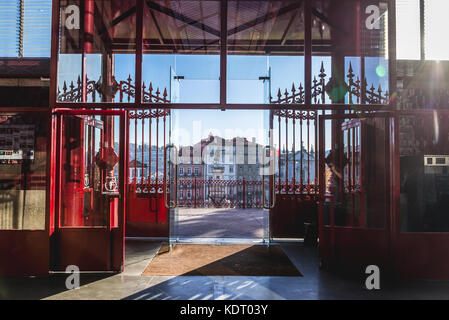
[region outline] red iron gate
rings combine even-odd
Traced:
[[[143,109],[129,111],[130,131],[129,146],[129,176],[128,195],[129,199],[127,211],[127,225],[126,232],[127,236],[165,236],[168,232],[168,211],[164,204],[164,182],[165,162],[164,151],[168,137],[169,119],[170,111],[165,109]]]

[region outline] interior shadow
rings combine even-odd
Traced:
[[[51,274],[46,277],[0,277],[0,300],[37,300],[46,298],[69,290],[66,286],[66,279],[70,274],[57,273],[55,274]],[[80,286],[82,286],[114,276],[116,273],[81,273],[80,278]]]
[[[219,245],[176,245],[170,253],[166,253],[166,248],[162,246],[163,251],[154,258],[143,273],[144,276],[291,276],[296,277],[302,275],[281,248],[277,245],[268,247],[261,245],[243,246],[233,245],[229,246]]]

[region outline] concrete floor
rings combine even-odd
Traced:
[[[286,253],[304,276],[300,277],[246,277],[224,276],[205,277],[197,276],[161,277],[146,277],[140,275],[160,247],[160,243],[141,240],[127,241],[126,249],[126,271],[121,274],[98,274],[86,273],[81,274],[81,288],[74,290],[65,290],[66,274],[53,274],[48,277],[40,278],[0,278],[0,299],[132,299],[137,300],[170,299],[184,300],[193,299],[227,299],[231,300],[246,299],[250,300],[267,299],[426,299],[449,299],[449,281],[438,282],[432,281],[413,281],[386,285],[381,282],[381,289],[373,291],[366,290],[362,281],[344,279],[334,274],[318,270],[317,248],[309,248],[297,243],[293,244],[289,243],[281,244]]]
[[[180,238],[233,238],[256,239],[262,239],[264,234],[264,227],[268,222],[268,210],[253,208],[244,209],[222,208],[179,208],[177,214],[178,229],[177,231]]]

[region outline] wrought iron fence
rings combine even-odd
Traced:
[[[238,180],[221,180],[213,179],[193,178],[191,179],[183,179],[176,181],[164,181],[168,184],[177,183],[177,199],[178,207],[201,208],[210,207],[219,208],[223,207],[230,208],[263,208],[263,188],[261,180],[248,180],[244,179]],[[130,191],[135,193],[139,196],[147,197],[156,196],[163,193],[164,179],[157,179],[139,178],[137,179],[130,179]]]
[[[348,82],[339,83],[331,77],[326,84],[327,75],[322,61],[318,76],[314,76],[311,87],[311,96],[313,104],[324,104],[332,102],[333,96],[333,91],[336,89],[343,91],[344,96],[348,96],[347,104],[388,104],[390,99],[390,95],[388,91],[383,89],[380,84],[377,88],[372,84],[368,89],[368,83],[366,77],[362,79],[354,74],[352,63],[349,63],[348,71],[346,75]],[[305,103],[305,92],[303,84],[296,85],[293,82],[290,92],[287,88],[282,92],[281,88],[278,89],[277,96],[274,98],[270,96],[270,103],[277,104],[301,104]]]
[[[197,179],[192,179],[178,180],[178,206],[195,208],[206,207],[250,208],[263,208],[263,188],[261,180],[225,180],[203,179]]]
[[[317,127],[318,111],[304,110],[293,110],[288,109],[273,111],[274,117],[273,124],[277,134],[278,141],[273,141],[279,145],[279,154],[277,157],[277,164],[278,170],[275,178],[276,186],[276,192],[280,194],[313,194],[318,193],[318,152],[316,147],[318,143]],[[301,147],[297,148],[298,142]]]
[[[97,81],[91,80],[87,78],[84,86],[80,75],[75,83],[72,80],[69,84],[65,81],[63,82],[62,89],[58,88],[58,93],[57,98],[58,102],[101,102],[106,99],[112,100],[117,98],[119,102],[131,102],[135,97],[135,89],[134,81],[130,75],[126,80],[118,81],[113,77],[112,82],[110,85],[104,83],[101,78]],[[170,103],[166,87],[161,93],[159,87],[154,91],[152,82],[147,86],[143,81],[142,88],[143,103]]]

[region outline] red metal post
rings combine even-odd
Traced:
[[[286,116],[285,119],[285,135],[286,133],[285,140],[285,192],[287,193],[289,192],[288,171],[288,154],[289,156],[288,147],[288,116]]]
[[[296,135],[295,129],[296,123],[295,118],[295,114],[294,114],[292,122],[292,129],[293,143],[292,147],[293,157],[293,162],[292,167],[293,171],[292,176],[292,188],[294,195],[296,192]]]
[[[149,151],[148,170],[148,187],[151,188],[151,171],[152,153],[152,136],[151,131],[152,131],[151,127],[152,125],[151,108],[149,111],[149,127],[148,131],[149,139]]]
[[[195,192],[194,199],[194,208],[197,208],[197,179],[195,176],[194,181],[194,194]]]
[[[302,134],[303,128],[303,115],[301,112],[300,123],[300,163],[300,192],[302,195],[303,189],[303,169],[302,171],[303,165],[303,132]]]
[[[133,179],[135,188],[135,190],[137,189],[136,184],[137,186],[137,112],[139,111],[135,110],[134,113],[135,111],[134,127],[135,125],[134,134],[134,144],[135,142],[134,151],[134,175]]]
[[[142,137],[141,148],[141,181],[142,187],[143,189],[144,177],[144,155],[145,137],[145,129],[144,131],[145,125],[144,126],[145,122],[144,112],[142,109],[142,116],[141,123],[142,121],[141,130]]]
[[[93,46],[94,28],[94,17],[95,1],[93,0],[85,0],[84,11],[84,53],[88,53],[88,54],[92,53]]]
[[[244,177],[242,181],[243,197],[243,207],[245,210],[246,206],[246,196],[245,183],[245,179]]]
[[[278,119],[278,144],[279,142],[278,149],[279,153],[278,162],[278,190],[280,194],[281,192],[281,118],[279,114]]]
[[[159,152],[159,115],[157,115],[156,118],[156,168],[155,181],[156,185],[156,189],[158,189],[158,176],[159,158],[158,160]],[[165,184],[165,174],[166,176],[165,167],[165,159],[164,162],[164,186]],[[165,149],[165,144],[164,147]],[[164,192],[165,194],[165,189]],[[157,109],[156,111],[158,111]]]

